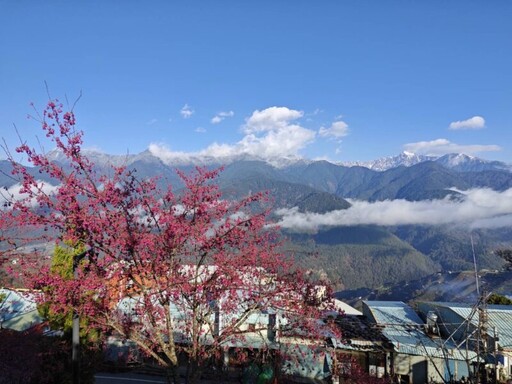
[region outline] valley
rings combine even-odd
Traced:
[[[447,271],[473,271],[473,250],[470,243],[473,238],[478,269],[500,270],[504,262],[493,251],[512,247],[512,226],[505,225],[476,227],[469,221],[450,224],[409,220],[403,225],[379,225],[379,212],[366,223],[360,218],[355,223],[334,221],[305,228],[286,225],[282,228],[284,242],[283,251],[294,257],[299,265],[328,281],[348,301],[360,296],[360,292],[371,292],[367,297],[407,300],[417,297],[429,297],[431,284],[443,284],[454,276]],[[227,159],[219,181],[224,197],[238,198],[259,191],[268,191],[275,222],[279,224],[283,217],[279,211],[283,209],[293,209],[296,214],[302,214],[317,218],[336,212],[341,215],[347,213],[357,202],[393,202],[424,203],[446,201],[456,204],[468,198],[464,191],[475,189],[486,189],[503,193],[512,187],[512,174],[505,163],[484,161],[461,155],[444,156],[439,158],[413,156],[406,153],[395,157],[377,161],[372,164],[348,166],[322,161],[289,160],[272,163],[253,158]],[[125,165],[143,178],[158,176],[161,184],[171,184],[178,192],[182,186],[174,169],[179,169],[186,172],[194,168],[195,164],[165,161],[147,151],[138,155],[114,156],[92,152],[86,152],[96,164],[98,172],[105,171],[110,164]],[[0,184],[6,193],[16,189],[16,181],[10,176],[9,163],[0,160]],[[221,165],[219,160],[194,159],[199,165],[214,168]],[[507,285],[499,284],[494,288],[504,294],[511,294]],[[51,153],[52,161],[60,161],[59,153]],[[448,278],[439,283],[437,277],[447,274]],[[38,178],[38,170],[32,167],[29,171]],[[401,215],[398,204],[392,214]],[[382,211],[382,219],[391,213]],[[443,294],[434,294],[435,298],[444,298]],[[509,216],[498,212],[500,219]],[[52,179],[41,180],[52,185]],[[365,215],[364,209],[358,216]]]

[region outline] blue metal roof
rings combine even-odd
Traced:
[[[43,320],[37,311],[36,294],[29,291],[14,290],[5,288],[0,288],[0,294],[5,295],[5,299],[0,304],[0,322],[3,328],[9,328],[14,330],[21,331],[28,329],[33,326],[42,322]]]
[[[364,313],[382,327],[382,333],[393,343],[395,350],[400,353],[413,355],[445,358],[449,358],[455,360],[465,360],[476,356],[473,352],[459,351],[454,344],[439,338],[430,338],[424,331],[425,325],[416,312],[409,306],[402,302],[393,301],[389,302],[381,301],[364,301],[365,308]]]
[[[488,331],[491,336],[493,336],[493,329],[495,326],[499,337],[499,344],[503,349],[512,350],[512,306],[502,305],[487,305],[488,323]],[[463,303],[433,302],[432,305],[450,310],[456,314],[460,319],[460,323],[467,319],[476,327],[478,326],[478,313],[473,313],[473,315],[470,319],[473,307],[467,304]]]

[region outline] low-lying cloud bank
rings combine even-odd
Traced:
[[[512,226],[512,188],[502,192],[498,192],[490,189],[473,189],[465,191],[455,191],[463,194],[465,198],[461,200],[446,198],[438,200],[411,201],[403,200],[391,200],[372,202],[349,200],[352,206],[344,210],[336,210],[323,214],[307,212],[303,213],[296,208],[279,209],[275,212],[280,218],[278,225],[286,229],[302,232],[313,232],[322,227],[366,225],[381,225],[385,226],[404,225],[439,225],[448,224],[464,226],[472,228],[494,228]]]
[[[352,204],[350,208],[342,210],[336,210],[325,213],[299,212],[298,208],[282,208],[275,211],[280,218],[277,223],[281,228],[299,232],[314,232],[323,227],[370,225],[392,226],[401,225],[453,225],[471,228],[489,228],[512,227],[512,188],[501,192],[486,188],[463,191],[453,189],[461,198],[453,199],[449,197],[436,200],[410,201],[401,199],[372,202],[346,199]],[[3,204],[26,198],[25,194],[20,193],[20,183],[0,192],[0,209],[9,208]],[[59,187],[47,183],[39,182],[39,187],[42,192],[48,195],[55,194]],[[28,205],[37,206],[36,200],[30,200]]]
[[[28,199],[27,194],[22,192],[22,187],[20,183],[18,183],[8,188],[0,189],[0,210],[10,209],[12,203],[22,200],[26,200],[26,204],[32,207],[36,207],[38,203],[36,199]],[[58,192],[59,186],[55,186],[37,179],[37,188],[32,188],[34,192],[38,189],[40,193],[50,196]]]

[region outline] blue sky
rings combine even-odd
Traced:
[[[11,148],[17,143],[13,123],[24,139],[31,140],[40,133],[36,123],[25,119],[32,101],[41,110],[47,100],[45,80],[53,97],[72,100],[83,94],[75,110],[80,128],[85,132],[85,146],[114,154],[137,153],[146,149],[178,156],[190,153],[212,155],[246,153],[268,156],[298,156],[344,161],[369,160],[407,150],[420,153],[464,152],[485,158],[512,162],[512,2],[508,1],[265,1],[46,1],[0,0],[0,133]]]

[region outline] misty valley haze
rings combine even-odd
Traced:
[[[142,178],[159,176],[161,185],[170,184],[178,191],[183,187],[175,172],[176,167],[186,172],[199,165],[215,168],[225,163],[219,179],[220,186],[226,196],[238,198],[252,192],[267,190],[274,202],[274,221],[291,240],[290,249],[297,254],[302,263],[321,274],[327,271],[328,278],[339,288],[373,287],[423,277],[437,270],[464,270],[473,267],[469,236],[476,236],[479,261],[482,268],[499,268],[501,262],[492,254],[496,248],[510,246],[512,217],[512,174],[507,164],[461,154],[446,155],[439,157],[418,155],[405,152],[397,156],[380,159],[361,165],[343,165],[324,161],[284,158],[263,159],[246,155],[226,157],[169,158],[151,150],[136,155],[116,156],[89,150],[86,155],[94,161],[99,172],[107,169],[110,164],[125,165]],[[3,192],[15,197],[20,188],[12,179],[0,175],[0,183],[5,188]],[[50,179],[40,180],[40,188],[50,194],[57,188]],[[60,162],[62,154],[57,151],[49,154],[53,161]],[[7,162],[0,162],[0,166],[4,174],[9,172]],[[36,178],[40,176],[36,169],[29,170]]]

